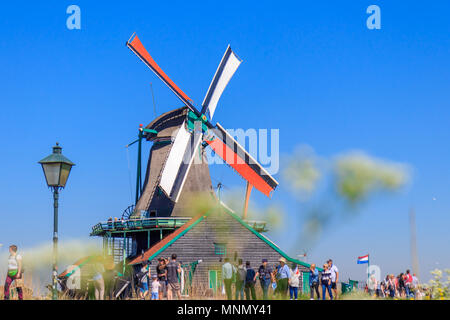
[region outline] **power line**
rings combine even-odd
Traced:
[[[417,250],[417,243],[416,230],[415,213],[414,209],[411,209],[410,212],[409,216],[410,222],[410,228],[411,244],[410,242],[411,248],[411,254],[413,270],[413,273],[416,273],[417,277],[421,277],[419,275],[419,264]]]

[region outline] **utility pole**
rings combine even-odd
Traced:
[[[412,207],[409,214],[410,226],[410,239],[411,255],[413,271],[420,280],[419,271],[419,264],[417,250],[417,244],[416,229],[415,212],[413,208]]]

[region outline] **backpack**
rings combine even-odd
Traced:
[[[146,275],[146,272],[138,271],[140,272],[137,272],[135,276],[138,283],[138,284],[142,284],[143,283],[143,279]]]
[[[246,279],[246,275],[247,273],[245,268],[243,267],[238,267],[237,269],[236,276],[236,280],[240,281],[244,281]]]
[[[255,272],[254,270],[250,268],[251,269],[247,269],[246,278],[245,277],[246,284],[249,284],[254,283]]]

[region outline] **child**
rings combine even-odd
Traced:
[[[159,289],[161,285],[158,280],[156,275],[155,273],[152,277],[153,280],[151,286],[151,300],[158,300],[159,298]]]

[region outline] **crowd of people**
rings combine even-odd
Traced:
[[[274,267],[269,266],[267,259],[262,259],[262,263],[257,270],[253,269],[248,260],[244,265],[242,259],[239,259],[237,265],[231,264],[228,258],[225,258],[222,268],[222,274],[223,284],[227,298],[229,300],[233,299],[232,286],[234,282],[235,291],[234,300],[244,300],[244,292],[247,300],[257,300],[255,286],[259,283],[262,293],[262,299],[265,300],[269,299],[269,291],[271,291],[271,298],[286,299],[289,294],[289,300],[298,300],[300,288],[303,279],[299,267],[294,263],[289,267],[285,258],[282,257]],[[322,299],[326,300],[326,294],[328,291],[329,299],[337,298],[337,282],[339,278],[339,273],[338,269],[333,263],[330,258],[324,266],[319,280],[319,272],[314,263],[310,266],[309,275],[310,299],[313,300],[315,293],[318,300],[320,299],[319,290],[319,283],[322,287]]]
[[[309,274],[310,299],[313,300],[315,295],[320,300],[319,285],[321,286],[322,290],[322,300],[326,300],[327,293],[330,300],[334,300],[338,299],[338,285],[339,277],[339,270],[335,264],[334,264],[332,259],[328,259],[328,261],[323,264],[323,269],[320,274],[317,269],[315,264],[311,264]]]
[[[425,293],[419,284],[419,280],[415,274],[411,274],[410,270],[406,270],[406,273],[401,273],[397,276],[394,276],[394,274],[387,274],[384,280],[377,280],[375,276],[371,275],[366,286],[365,291],[371,295],[374,295],[378,297],[401,298],[413,298],[419,300],[423,298]]]
[[[293,264],[289,267],[285,258],[281,257],[278,265],[270,266],[267,259],[263,259],[259,268],[255,270],[248,261],[244,264],[242,259],[238,259],[238,264],[231,264],[229,258],[225,258],[222,268],[222,277],[224,291],[228,299],[257,300],[256,289],[258,281],[261,288],[262,294],[261,298],[265,300],[271,298],[286,299],[288,295],[291,300],[298,300],[301,281],[301,273],[297,265]],[[158,263],[152,274],[149,261],[143,263],[135,276],[138,297],[144,300],[150,295],[151,300],[171,299],[176,298],[181,299],[180,281],[181,277],[181,267],[176,254],[172,254],[171,258],[159,258]],[[319,281],[319,273],[314,264],[311,265],[309,273],[309,283],[311,295],[311,299],[314,299],[314,292],[319,300],[319,282],[322,287],[322,299],[325,299],[327,291],[331,300],[337,297],[337,290],[336,283],[339,278],[339,272],[330,259],[325,265]],[[10,286],[15,281],[19,299],[23,301],[23,293],[21,283],[23,275],[23,267],[21,255],[17,253],[17,246],[12,244],[9,248],[8,270],[4,288],[4,299],[10,299]],[[91,280],[95,291],[94,295],[96,300],[103,300],[105,296],[104,263],[99,260],[93,264],[93,274]],[[232,288],[234,284],[234,296]]]
[[[227,256],[222,265],[221,278],[226,299],[244,300],[269,299],[273,298],[297,300],[304,281],[309,281],[309,289],[310,299],[338,299],[338,292],[339,270],[330,258],[324,265],[320,272],[314,263],[309,266],[309,280],[304,279],[305,275],[295,263],[288,266],[286,259],[282,257],[278,260],[278,264],[270,266],[267,259],[262,259],[261,264],[257,269],[252,267],[250,262],[239,259],[233,265]],[[182,270],[176,254],[172,254],[171,259],[160,257],[153,273],[148,261],[143,263],[135,276],[138,298],[145,300],[149,295],[151,300],[172,299],[181,299],[180,281]],[[416,274],[411,274],[410,269],[398,275],[389,274],[382,280],[378,280],[374,275],[370,275],[364,290],[370,295],[383,298],[421,299],[427,294],[420,284]],[[19,300],[23,300],[22,282],[24,270],[21,256],[16,245],[10,245],[9,249],[8,268],[4,288],[4,299],[9,299],[11,283],[15,282]],[[103,277],[105,270],[103,264],[99,261],[93,265],[93,273],[92,280],[95,290],[95,299],[103,301],[105,293],[105,285]],[[257,290],[258,282],[261,290],[261,296],[257,297]]]

